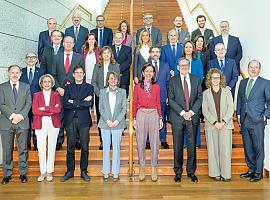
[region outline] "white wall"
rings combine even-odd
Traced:
[[[243,57],[241,62],[241,66],[246,75],[248,75],[246,67],[248,62],[252,59],[257,59],[262,62],[262,66],[261,75],[269,79],[270,79],[270,64],[269,60],[270,54],[270,39],[266,36],[270,36],[270,28],[269,23],[270,17],[269,13],[270,7],[270,1],[268,0],[253,1],[239,0],[188,0],[188,1],[193,9],[196,5],[196,4],[200,2],[208,12],[211,18],[215,25],[219,29],[219,22],[223,20],[229,20],[231,29],[230,32],[231,34],[239,37],[243,48]],[[201,10],[197,11],[191,16],[187,8],[185,0],[178,0],[181,9],[188,26],[190,32],[197,27],[196,22],[196,18],[198,14],[203,14]],[[209,27],[209,24],[206,25]]]

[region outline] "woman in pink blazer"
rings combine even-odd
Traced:
[[[60,95],[56,92],[52,91],[53,86],[55,85],[55,80],[50,74],[46,74],[41,76],[39,82],[40,87],[43,90],[34,94],[32,106],[33,116],[33,122],[32,127],[35,131],[37,139],[37,145],[39,157],[40,173],[41,173],[37,180],[40,182],[46,178],[47,181],[52,181],[53,179],[52,173],[54,172],[54,165],[56,144],[59,131],[60,126],[61,128],[60,114],[62,107],[60,99]],[[48,153],[46,153],[47,149],[46,150],[47,145],[48,147]],[[47,137],[48,139],[48,145],[47,144]]]

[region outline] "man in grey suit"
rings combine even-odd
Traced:
[[[264,131],[267,120],[270,118],[270,81],[259,76],[261,65],[259,61],[255,60],[251,60],[248,65],[248,72],[250,77],[245,79],[240,82],[238,93],[237,104],[237,113],[241,129],[244,148],[245,158],[248,167],[248,171],[240,175],[241,178],[249,178],[250,182],[255,182],[259,181],[263,178],[264,150]]]
[[[179,60],[177,67],[181,74],[175,76],[170,79],[169,86],[168,96],[170,109],[170,120],[172,127],[173,138],[174,154],[174,168],[175,176],[174,178],[175,182],[181,182],[181,178],[183,170],[183,151],[184,133],[184,129],[186,129],[187,141],[187,168],[186,168],[188,177],[190,178],[192,182],[198,182],[198,179],[195,174],[196,166],[196,149],[197,127],[199,121],[201,105],[202,105],[202,94],[201,83],[198,77],[193,75],[189,74],[190,66],[190,61],[184,57]]]
[[[191,37],[191,41],[194,42],[196,37],[200,35],[204,36],[206,46],[208,46],[209,45],[211,41],[214,36],[213,31],[211,29],[205,28],[206,18],[204,15],[199,15],[199,17],[198,15],[196,19],[198,26],[198,28],[192,32]]]
[[[162,45],[162,37],[160,29],[156,27],[152,26],[153,20],[153,15],[148,13],[144,15],[143,20],[145,26],[137,30],[136,35],[136,45],[138,45],[139,39],[140,34],[142,30],[147,30],[149,31],[151,36],[152,46],[157,47],[161,47]]]
[[[176,16],[174,21],[175,29],[178,34],[178,43],[179,43],[183,45],[185,42],[186,41],[190,39],[190,35],[189,32],[183,29],[182,26],[184,22],[183,23],[183,18],[180,16]],[[167,44],[168,42],[169,44],[169,39],[167,39]],[[168,38],[168,32],[167,34],[167,38]]]
[[[64,95],[65,90],[64,89],[66,85],[71,83],[74,82],[73,71],[75,66],[78,65],[84,65],[83,59],[81,55],[73,51],[74,43],[74,39],[70,36],[66,36],[64,39],[63,44],[64,50],[63,52],[59,52],[55,57],[53,64],[52,71],[52,75],[54,76],[55,80],[55,88],[56,90],[60,95],[62,98]],[[59,132],[56,150],[60,150],[64,141],[64,133],[63,126],[62,126]],[[61,118],[63,118],[63,113],[61,113]],[[80,147],[78,143],[76,148]]]
[[[13,171],[13,158],[14,136],[16,135],[17,140],[17,144],[19,159],[18,163],[20,178],[22,183],[29,181],[26,175],[28,167],[28,159],[27,138],[29,126],[29,122],[28,113],[31,107],[31,96],[30,89],[29,85],[19,81],[21,74],[21,68],[17,65],[11,65],[8,70],[9,81],[5,82],[0,85],[0,109],[1,113],[0,118],[0,131],[2,143],[3,151],[3,176],[2,184],[6,184],[10,181]]]

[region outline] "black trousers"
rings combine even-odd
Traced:
[[[128,98],[129,94],[129,84],[120,84],[120,88],[127,90],[126,91],[126,98]]]
[[[82,127],[79,123],[78,118],[73,118],[72,122],[66,126],[67,136],[67,153],[66,160],[67,170],[70,171],[74,171],[75,169],[75,146],[77,141],[76,136],[78,131],[81,146],[81,150],[80,165],[81,172],[86,171],[87,171],[88,166],[89,146],[90,137],[89,139],[89,132],[90,126]]]
[[[184,161],[183,154],[184,133],[184,129],[186,129],[187,139],[187,163],[186,168],[187,174],[190,174],[195,173],[196,169],[196,141],[197,131],[196,127],[198,126],[192,124],[192,121],[184,121],[183,123],[179,122],[180,123],[172,123],[173,144],[174,148],[174,170],[175,174],[182,174],[183,170],[183,159]]]
[[[28,131],[27,141],[27,145],[30,146],[31,144],[31,138],[32,136],[33,145],[36,146],[37,146],[37,139],[35,133],[35,132],[36,131],[32,130],[31,126],[32,128],[33,118],[33,114],[31,110],[28,114],[29,120],[29,127],[30,127]]]
[[[95,104],[97,119],[97,125],[100,119],[99,104],[99,98],[96,94],[95,97]],[[101,142],[102,142],[101,131],[99,127],[98,128],[99,135],[100,141]]]

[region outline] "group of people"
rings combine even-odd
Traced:
[[[101,14],[96,17],[97,27],[90,31],[81,25],[81,16],[76,12],[72,17],[73,26],[66,28],[65,34],[55,28],[57,24],[54,18],[47,19],[48,29],[39,34],[38,53],[31,52],[26,54],[26,67],[22,69],[17,65],[11,65],[8,69],[9,81],[0,85],[0,127],[3,150],[3,176],[2,184],[7,184],[11,179],[13,168],[13,148],[15,134],[17,139],[19,159],[19,171],[21,182],[27,182],[28,150],[31,146],[31,135],[33,139],[34,150],[38,150],[40,169],[39,181],[53,181],[55,151],[61,149],[64,141],[64,129],[66,130],[67,146],[66,165],[68,169],[60,181],[65,182],[74,176],[75,166],[75,149],[81,149],[80,168],[83,181],[91,181],[87,171],[90,134],[92,123],[90,110],[95,106],[100,142],[99,149],[103,151],[103,166],[102,171],[104,181],[108,181],[111,173],[113,182],[119,181],[120,165],[120,146],[122,133],[126,127],[126,114],[130,83],[130,67],[132,63],[132,52],[134,52],[133,73],[134,88],[133,107],[133,123],[136,133],[139,162],[139,181],[145,181],[146,149],[151,149],[151,181],[158,181],[157,169],[159,146],[164,149],[170,148],[167,142],[167,121],[171,122],[173,137],[175,182],[180,182],[183,170],[183,148],[187,147],[187,173],[192,182],[197,182],[196,169],[196,148],[200,146],[200,121],[204,120],[208,154],[209,176],[217,180],[229,181],[231,177],[231,164],[233,117],[234,109],[233,103],[235,87],[239,74],[240,61],[242,57],[242,48],[238,38],[229,34],[229,21],[220,22],[221,35],[215,37],[212,30],[205,28],[206,17],[200,14],[197,18],[198,28],[191,33],[183,29],[183,18],[179,16],[175,17],[174,28],[167,32],[168,42],[162,47],[162,37],[160,29],[153,26],[153,17],[150,13],[143,16],[144,27],[138,29],[134,40],[127,20],[121,21],[115,33],[104,25],[105,18]],[[245,152],[245,156],[249,171],[241,176],[253,182],[261,180],[264,154],[263,143],[265,122],[270,116],[270,92],[269,81],[259,76],[261,65],[259,61],[253,59],[248,66],[249,78],[241,81],[237,99],[237,112],[239,116]],[[113,150],[112,170],[110,164],[110,151],[111,145]]]

